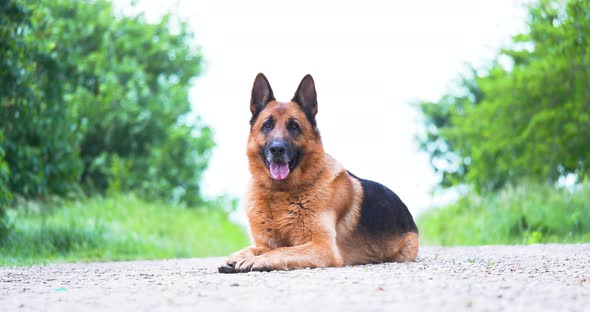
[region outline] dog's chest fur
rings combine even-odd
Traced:
[[[316,227],[319,197],[315,192],[307,192],[294,194],[286,192],[269,192],[264,196],[260,196],[253,199],[249,214],[251,226],[259,228],[258,239],[266,242],[269,246],[274,248],[281,247],[286,247],[304,244],[312,240],[312,230],[315,225]]]

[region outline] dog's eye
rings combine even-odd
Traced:
[[[272,129],[273,125],[272,121],[270,120],[268,120],[263,123],[262,127],[264,130],[268,130]]]
[[[299,125],[295,122],[290,122],[287,126],[288,130],[293,131],[298,131],[299,129]]]

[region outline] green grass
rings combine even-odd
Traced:
[[[68,261],[98,261],[144,259],[176,258],[226,255],[247,245],[248,241],[246,233],[242,228],[228,221],[226,212],[221,209],[205,208],[194,209],[142,201],[131,195],[87,199],[79,201],[48,205],[36,206],[29,204],[27,208],[11,209],[8,213],[12,227],[7,236],[0,240],[0,266],[15,265],[26,265],[40,263]]]
[[[469,245],[502,244],[563,243],[590,242],[590,182],[582,185],[577,185],[575,191],[549,186],[527,185],[506,189],[494,194],[478,195],[468,195],[460,199],[455,203],[443,208],[433,208],[418,218],[418,222],[422,243],[429,245]]]

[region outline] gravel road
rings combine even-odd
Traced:
[[[446,248],[440,247],[422,247],[417,263],[392,263],[341,268],[313,269],[284,272],[233,274],[218,274],[216,268],[222,259],[218,258],[154,261],[58,264],[25,268],[0,268],[0,311],[162,311],[166,310],[185,311],[291,311],[387,311],[402,310],[423,311],[427,310],[446,311],[468,310],[483,311],[590,311],[590,244],[570,245],[496,246]]]

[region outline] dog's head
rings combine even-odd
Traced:
[[[302,183],[316,165],[313,165],[323,153],[319,132],[316,126],[317,98],[315,86],[312,76],[306,75],[302,80],[291,102],[276,102],[270,84],[261,72],[256,78],[253,85],[250,109],[252,116],[250,122],[251,126],[247,151],[249,159],[251,172],[256,177],[275,184],[292,185]]]

